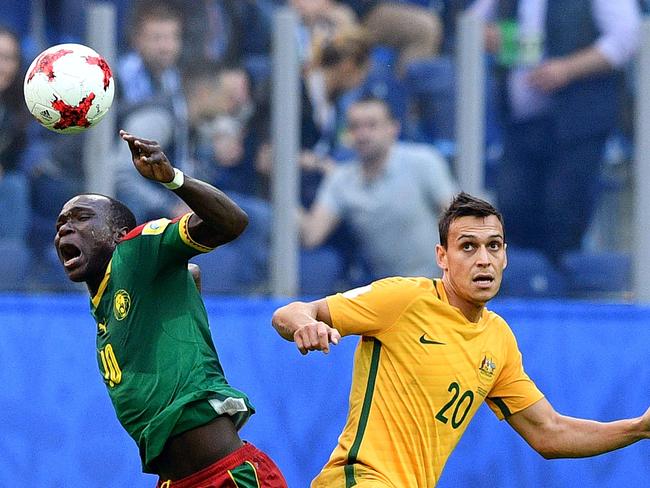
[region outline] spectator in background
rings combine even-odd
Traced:
[[[42,230],[50,228],[52,219],[56,216],[55,207],[69,199],[83,182],[83,169],[81,165],[79,136],[71,135],[61,138],[38,125],[28,112],[23,97],[23,73],[21,69],[21,52],[19,38],[13,31],[0,26],[0,239],[9,239],[22,245],[18,251],[25,254],[25,236],[31,256],[31,270],[21,269],[21,281],[23,286],[53,286],[52,277],[61,273],[52,272],[54,261],[47,260],[51,245],[51,236]],[[21,256],[12,254],[12,260],[19,262]]]
[[[27,135],[27,127],[31,117],[26,109],[22,93],[21,54],[19,40],[16,33],[0,25],[0,240],[11,239],[23,246],[25,234],[29,224],[28,182],[25,174],[20,166],[23,158]]]
[[[183,62],[187,65],[208,60],[226,65],[245,65],[249,62],[261,61],[267,65],[271,46],[272,16],[274,5],[270,0],[173,0],[184,14],[184,39]],[[264,68],[270,69],[270,63]]]
[[[136,3],[132,12],[131,39],[133,50],[120,58],[117,64],[118,97],[117,101],[120,123],[127,131],[140,134],[144,137],[159,141],[165,152],[171,155],[182,170],[191,170],[188,143],[188,123],[187,104],[182,85],[182,74],[179,64],[182,47],[182,16],[172,3],[153,0],[144,0]],[[185,210],[178,200],[150,181],[133,177],[133,169],[129,163],[129,154],[118,141],[116,157],[118,167],[116,177],[117,196],[131,208],[139,220],[146,220],[163,215],[171,217]]]
[[[617,122],[621,86],[619,69],[634,55],[639,39],[639,9],[635,0],[610,1],[606,0],[534,1],[478,0],[472,8],[490,22],[486,35],[487,48],[496,56],[500,105],[499,110],[503,125],[504,151],[498,174],[497,193],[500,207],[509,222],[509,239],[511,244],[541,250],[556,262],[565,251],[579,249],[598,201],[601,166],[606,141]]]
[[[432,57],[439,53],[443,39],[442,23],[433,10],[404,1],[364,0],[342,0],[353,8],[362,24],[369,32],[373,45],[381,45],[395,49],[399,54],[397,70],[401,74],[405,67],[413,60]]]
[[[217,64],[207,61],[195,65],[186,72],[185,83],[188,99],[188,112],[190,116],[191,140],[195,159],[196,173],[203,179],[222,188],[230,193],[253,196],[257,194],[256,172],[254,165],[254,156],[256,149],[256,134],[250,127],[256,108],[252,97],[249,78],[246,71],[238,67],[219,68]]]
[[[190,140],[194,159],[194,174],[203,180],[221,188],[249,215],[249,225],[246,231],[240,238],[209,255],[202,256],[197,262],[205,272],[203,282],[208,293],[246,293],[263,289],[268,269],[268,254],[271,230],[271,208],[268,203],[257,196],[258,185],[253,161],[256,150],[257,131],[250,126],[255,122],[256,105],[252,95],[248,73],[239,67],[220,67],[217,63],[206,60],[192,65],[185,71],[184,84],[187,94],[191,136]],[[219,270],[217,279],[211,270]]]
[[[443,38],[441,52],[452,56],[455,52],[456,44],[456,25],[458,20],[458,16],[464,12],[476,0],[439,0],[437,10],[443,25]]]
[[[357,25],[358,21],[355,12],[349,7],[334,0],[290,0],[290,4],[300,17],[300,29],[299,34],[301,57],[306,67],[311,62],[314,49],[324,41],[337,35],[341,30]]]
[[[136,104],[162,95],[175,96],[182,94],[181,73],[178,65],[182,47],[182,16],[169,2],[146,0],[136,3],[131,15],[131,24],[130,35],[132,50],[119,59],[117,66],[118,95],[121,103]]]
[[[312,61],[304,72],[302,81],[301,122],[301,153],[300,162],[302,170],[301,198],[303,206],[310,206],[322,178],[334,165],[333,161],[344,148],[343,136],[345,124],[344,115],[346,106],[355,95],[354,90],[359,88],[367,75],[370,59],[370,41],[364,30],[355,26],[341,30],[331,38],[325,38],[315,47]],[[270,152],[263,149],[263,157],[258,158],[257,167],[262,177],[268,180],[271,172]]]
[[[436,223],[441,211],[449,202],[457,190],[457,186],[443,157],[430,146],[398,142],[399,124],[394,120],[386,103],[378,98],[356,101],[350,106],[347,116],[352,145],[357,154],[358,160],[337,167],[324,180],[312,209],[301,216],[301,232],[304,245],[308,247],[318,246],[345,220],[359,247],[361,260],[367,264],[372,280],[392,275],[407,276],[433,276],[436,271],[435,263]]]

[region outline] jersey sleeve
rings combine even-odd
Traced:
[[[193,214],[187,213],[179,218],[172,220],[164,218],[152,221],[136,228],[124,238],[123,243],[128,249],[127,254],[131,254],[141,272],[149,272],[154,273],[173,263],[184,263],[192,257],[198,254],[211,251],[212,249],[193,240],[188,230],[189,217]]]
[[[524,371],[522,356],[518,348],[515,337],[509,327],[505,326],[506,330],[506,361],[493,387],[486,398],[486,402],[495,415],[501,420],[528,407],[544,397],[542,393]]]
[[[395,277],[379,280],[365,286],[327,297],[327,301],[333,326],[344,336],[349,335],[357,335],[376,336],[390,329],[408,306],[422,291],[417,279]]]

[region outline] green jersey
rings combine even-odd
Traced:
[[[135,229],[117,246],[96,295],[91,300],[91,311],[97,323],[97,351],[98,363],[119,421],[138,445],[144,472],[152,472],[152,462],[160,453],[170,437],[207,423],[219,415],[230,414],[237,428],[241,427],[254,411],[245,394],[231,387],[226,379],[211,338],[206,311],[198,290],[187,268],[189,257],[211,250],[193,241],[187,230],[190,213],[174,221],[163,219],[150,222]]]

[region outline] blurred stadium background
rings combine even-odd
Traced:
[[[214,55],[206,67],[243,69],[248,78],[253,120],[266,109],[264,124],[249,123],[249,135],[261,126],[274,150],[266,173],[260,172],[260,141],[245,142],[242,171],[219,171],[213,180],[232,190],[252,218],[248,237],[197,259],[203,270],[203,284],[215,342],[230,382],[248,392],[259,411],[244,429],[244,436],[268,452],[279,464],[292,487],[304,488],[328,458],[346,416],[352,354],[357,340],[348,337],[331,355],[302,357],[270,328],[273,309],[295,296],[320,296],[360,284],[369,276],[343,230],[324,246],[310,250],[301,247],[294,210],[297,202],[309,205],[309,172],[300,164],[304,121],[300,119],[303,18],[283,0],[187,2],[169,0],[186,14],[188,26],[200,31],[202,5],[214,4],[237,19],[226,31],[242,48],[228,59]],[[128,122],[143,128],[169,126],[170,101],[147,103],[155,115],[139,125],[127,100],[119,97],[108,119],[82,136],[52,136],[32,123],[27,127],[28,141],[10,172],[5,160],[0,175],[0,417],[0,487],[153,487],[154,477],[141,474],[136,448],[118,424],[94,363],[94,329],[84,288],[66,282],[50,247],[54,225],[47,212],[58,212],[65,189],[119,194],[119,152],[115,147],[116,127]],[[650,338],[650,226],[650,92],[642,88],[650,85],[650,23],[644,16],[638,53],[626,69],[620,123],[607,142],[597,207],[581,246],[554,261],[535,249],[511,249],[501,296],[490,307],[508,320],[518,338],[528,372],[561,413],[605,420],[640,415],[650,403],[650,374],[644,362]],[[482,51],[483,22],[461,12],[471,1],[409,1],[441,18],[446,32],[439,51],[405,73],[399,72],[397,55],[389,46],[374,44],[369,69],[361,86],[341,97],[341,109],[357,96],[371,95],[387,100],[402,122],[402,139],[429,144],[443,154],[462,189],[496,200],[494,178],[501,153],[500,127],[494,117],[489,58]],[[451,457],[439,487],[471,487],[488,484],[497,487],[647,487],[650,479],[650,450],[644,442],[604,457],[585,460],[544,461],[484,407]],[[46,46],[61,42],[85,42],[107,58],[116,72],[118,61],[129,52],[132,11],[143,1],[3,0],[0,5],[0,23],[18,33],[22,49],[21,70]],[[185,70],[197,78],[194,44],[184,49]],[[339,163],[351,155],[344,143],[326,154]],[[224,134],[230,126],[224,122],[210,126],[209,137]],[[117,79],[126,93],[129,79]],[[196,160],[205,148],[196,146]],[[161,106],[167,115],[156,119]]]

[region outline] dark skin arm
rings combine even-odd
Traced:
[[[192,209],[193,213],[189,219],[188,230],[193,240],[207,247],[216,247],[231,241],[238,237],[244,230],[248,223],[248,218],[245,212],[232,201],[229,197],[219,190],[206,182],[185,175],[184,184],[179,188],[173,191]],[[146,178],[166,184],[174,179],[174,170],[172,165],[157,142],[138,137],[121,130],[120,137],[129,145],[134,165],[139,173]]]

